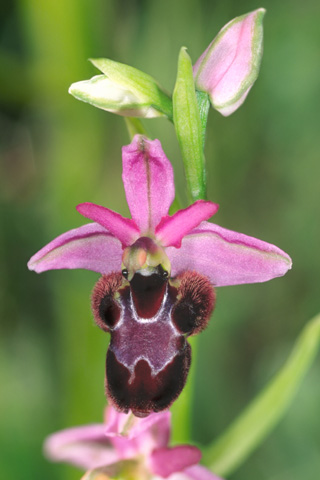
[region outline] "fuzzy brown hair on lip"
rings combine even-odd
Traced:
[[[114,297],[115,294],[123,284],[123,277],[121,273],[113,273],[108,275],[103,275],[96,284],[92,293],[92,300],[91,304],[92,310],[96,324],[104,331],[109,332],[116,324],[120,318],[120,307]]]
[[[172,315],[172,319],[175,325],[181,333],[187,334],[188,336],[197,334],[206,328],[211,315],[214,309],[216,296],[215,291],[208,278],[196,272],[191,271],[187,271],[178,276],[176,280],[180,281],[179,292],[180,299],[173,308]]]

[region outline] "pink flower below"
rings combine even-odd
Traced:
[[[107,407],[106,412],[105,424],[95,424],[67,429],[56,433],[48,437],[45,443],[44,450],[47,457],[52,461],[69,463],[87,471],[82,480],[100,480],[114,477],[133,478],[136,472],[137,478],[147,479],[166,478],[174,480],[219,480],[217,476],[198,464],[202,455],[198,448],[188,445],[182,445],[174,447],[168,447],[170,435],[170,412],[164,412],[150,415],[146,418],[142,419],[116,412],[112,407]]]

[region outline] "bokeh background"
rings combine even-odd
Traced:
[[[206,149],[209,199],[221,205],[215,223],[277,244],[292,256],[295,268],[284,277],[265,284],[219,288],[216,310],[209,327],[200,337],[195,373],[195,388],[192,421],[192,440],[203,446],[218,436],[282,365],[303,325],[320,310],[319,280],[320,264],[319,248],[320,166],[319,150],[320,4],[317,0],[266,0],[262,2],[231,0],[102,0],[80,1],[3,0],[0,4],[0,219],[0,454],[1,476],[7,480],[20,478],[77,479],[82,474],[71,467],[51,464],[42,457],[42,442],[47,434],[67,426],[100,421],[105,403],[103,383],[107,336],[94,326],[90,309],[90,292],[98,278],[97,273],[82,271],[51,271],[38,276],[25,268],[29,257],[54,237],[85,222],[74,208],[79,202],[92,201],[128,215],[121,179],[121,146],[129,141],[123,119],[77,101],[67,93],[70,83],[94,76],[96,72],[86,59],[90,57],[106,57],[130,64],[151,74],[169,91],[173,90],[179,48],[185,44],[194,62],[223,25],[236,16],[262,6],[266,8],[264,57],[259,78],[243,106],[228,119],[210,110]],[[283,421],[230,479],[313,480],[320,475],[320,362],[318,358]],[[181,196],[185,199],[185,186],[179,149],[172,126],[163,118],[145,123],[153,138],[159,137],[174,167],[176,186]]]

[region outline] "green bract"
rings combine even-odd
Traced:
[[[180,51],[178,63],[178,69],[176,82],[173,94],[173,114],[175,129],[180,146],[185,169],[189,192],[191,193],[192,200],[205,199],[206,195],[205,163],[202,140],[202,129],[197,99],[195,90],[191,60],[184,46]]]

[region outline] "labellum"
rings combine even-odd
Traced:
[[[106,395],[116,409],[126,413],[131,410],[134,415],[142,417],[168,408],[182,391],[186,381],[191,361],[191,348],[186,337],[198,333],[206,327],[215,304],[215,293],[210,281],[204,276],[195,272],[186,271],[174,278],[170,278],[170,263],[163,249],[150,238],[142,237],[124,251],[122,273],[118,272],[102,276],[93,290],[92,305],[95,321],[100,328],[111,334],[106,363]]]

